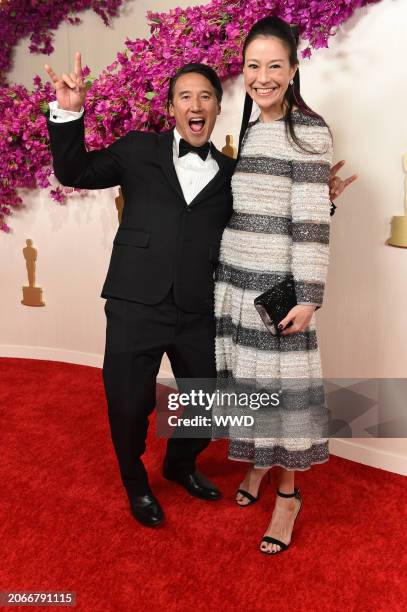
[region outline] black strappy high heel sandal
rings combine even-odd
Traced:
[[[263,550],[260,548],[260,552],[267,555],[272,555],[287,550],[291,542],[287,544],[277,539],[270,536],[264,536],[261,542],[260,546],[264,542],[268,544],[276,544],[280,546],[280,550],[275,551]],[[294,518],[293,529],[300,510],[302,505],[302,500],[299,489],[294,488],[294,492],[290,494],[280,492],[277,488],[277,494],[284,498],[290,498],[295,497],[300,502]]]
[[[244,508],[253,504],[259,499],[259,493],[256,497],[251,494],[247,491],[243,489],[238,489],[236,493],[239,493],[248,499],[250,501],[246,504],[243,504],[239,503],[236,499],[236,504],[240,507]],[[266,474],[268,484],[271,484],[270,473],[270,469],[269,469]],[[260,489],[261,484],[260,482],[259,489]]]

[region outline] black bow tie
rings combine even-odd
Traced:
[[[199,147],[195,147],[188,142],[181,138],[179,144],[179,158],[191,152],[199,155],[204,162],[207,157],[210,150],[210,143],[208,142],[203,145]]]

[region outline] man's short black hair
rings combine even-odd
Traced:
[[[221,82],[215,70],[206,64],[198,63],[190,63],[181,67],[170,80],[169,84],[168,99],[167,101],[168,105],[173,102],[174,91],[177,80],[182,76],[186,74],[196,73],[205,77],[212,85],[215,91],[217,100],[220,105],[223,94]]]

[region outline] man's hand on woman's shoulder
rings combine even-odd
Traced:
[[[331,168],[330,174],[329,187],[329,195],[331,202],[335,199],[352,183],[359,177],[355,174],[345,179],[341,179],[337,174],[345,164],[345,160],[341,160]]]

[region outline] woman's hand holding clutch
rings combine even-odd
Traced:
[[[313,314],[317,306],[313,304],[298,304],[290,310],[285,318],[281,320],[278,326],[282,336],[284,336],[304,331],[308,326],[311,320]]]

